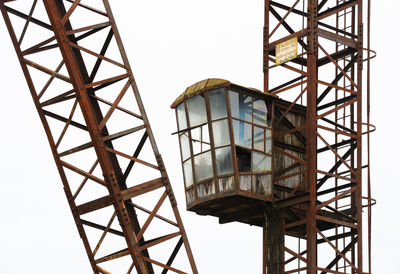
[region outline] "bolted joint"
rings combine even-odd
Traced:
[[[269,31],[267,27],[264,27],[263,30],[263,72],[265,72],[267,71],[268,63],[269,50],[268,31]]]
[[[162,157],[159,153],[157,156],[156,154],[156,160],[161,172],[164,171],[165,171],[165,169]]]
[[[363,24],[361,23],[358,28],[358,52],[357,61],[361,69],[363,69],[363,43],[362,39],[363,35]]]
[[[107,185],[113,185],[117,183],[118,183],[117,177],[115,173],[116,172],[110,172],[106,173],[103,173],[103,176]]]
[[[310,4],[309,4],[307,21],[308,39],[308,50],[310,54],[310,55],[314,55],[316,56],[318,52],[318,45],[317,40],[318,42],[317,25],[317,3],[312,3]]]
[[[169,182],[168,180],[168,183],[165,183],[166,188],[166,192],[169,197],[170,203],[171,201],[172,206],[176,207],[177,206],[177,202],[174,195],[173,191]]]
[[[120,190],[120,183],[122,179],[123,181],[123,176],[120,172],[119,175],[119,177],[113,170],[112,172],[104,173],[103,174],[104,179],[107,187],[110,193],[116,193],[118,194]]]

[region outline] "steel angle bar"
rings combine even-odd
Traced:
[[[171,255],[166,264],[167,266],[171,266],[177,255],[183,243],[183,239],[181,238],[180,238]],[[166,274],[168,271],[168,269],[164,269],[161,274]]]
[[[338,64],[326,50],[318,43],[318,46],[329,60],[333,63],[342,74],[350,81],[352,85],[358,89],[357,85],[353,80]]]
[[[356,49],[357,47],[357,41],[353,39],[347,38],[343,36],[337,35],[339,34],[334,33],[318,28],[317,32],[319,36],[324,38],[328,39],[337,43],[340,43]]]
[[[321,270],[321,274],[332,273],[337,273],[332,271],[331,272],[331,268],[336,265],[338,261],[342,258],[341,255],[338,254],[331,262],[327,267],[319,269]],[[347,244],[345,248],[340,252],[343,254],[345,254],[353,248],[358,241],[358,240],[357,236],[354,236],[349,244]]]
[[[27,20],[29,19],[31,23],[33,23],[48,30],[52,31],[52,26],[42,21],[30,16],[23,13],[19,11],[4,5],[5,12],[12,14],[21,18]],[[17,41],[17,45],[19,45],[18,43]],[[17,37],[16,40],[18,41]],[[3,2],[4,4],[4,1]],[[8,17],[8,14],[7,15]]]
[[[337,90],[341,90],[351,94],[353,95],[357,95],[357,92],[351,89],[344,88],[340,86],[336,85],[320,80],[318,80],[318,83],[323,85],[328,86]],[[338,104],[341,102],[338,100],[333,101],[338,103],[336,104]]]
[[[334,60],[339,60],[353,55],[358,52],[357,51],[356,49],[349,47],[336,51],[329,56]],[[331,63],[331,59],[330,61],[329,57],[326,56],[321,58],[320,58],[317,63],[318,67],[321,67]]]
[[[295,33],[295,32],[292,28],[286,21],[282,20],[283,19],[275,9],[270,6],[269,5],[269,10],[270,12],[279,22],[282,21],[282,26],[291,34]],[[302,39],[299,39],[298,42],[305,50],[307,50],[307,46],[306,45]]]
[[[353,135],[356,135],[356,131],[355,131],[352,129],[342,125],[336,122],[334,122],[326,118],[322,118],[321,120],[329,124],[334,126],[336,130],[338,128],[345,132],[349,133]]]
[[[332,128],[320,125],[318,125],[318,128],[326,131],[332,132],[338,135],[343,135],[351,138],[354,139],[356,138],[356,134],[349,133],[343,130],[337,129],[332,129]],[[334,143],[333,145],[335,145]]]
[[[298,73],[303,75],[307,75],[307,72],[304,71],[296,68],[287,64],[288,63],[283,63],[285,64],[281,64],[280,66]],[[276,63],[276,59],[272,58],[273,57],[268,57],[268,60],[273,62]]]
[[[301,86],[306,83],[308,82],[305,80],[302,81],[297,83],[286,87],[279,90],[278,90],[271,92],[271,93],[275,95],[283,92],[294,88],[300,86]]]
[[[18,43],[20,46],[22,42],[26,33],[28,26],[32,18],[33,13],[37,4],[37,0],[34,0],[31,7],[28,17],[26,20],[26,21],[21,34],[18,40]]]
[[[320,204],[316,207],[316,211],[318,211],[322,209],[324,207],[332,203],[333,202],[343,198],[344,197],[352,193],[356,190],[356,187],[354,187],[349,190],[342,192],[341,194],[334,197]]]
[[[352,167],[348,164],[346,162],[330,145],[325,139],[326,138],[323,138],[317,131],[317,135],[323,142],[331,151],[333,153],[334,153],[337,158],[342,161],[345,166],[351,171],[351,173],[355,175],[356,173]]]
[[[326,10],[322,12],[318,13],[317,18],[319,20],[321,20],[328,17],[338,13],[341,11],[345,10],[354,6],[358,4],[359,0],[351,0],[349,1],[342,1],[344,2],[340,4],[331,8],[329,8]]]
[[[296,252],[286,247],[285,246],[285,251],[287,252],[296,258],[306,263],[307,263],[307,259],[300,255]]]
[[[335,218],[328,217],[320,215],[318,215],[317,214],[316,219],[322,221],[336,225],[343,226],[350,228],[356,229],[360,226],[359,225],[345,221],[340,220]]]
[[[172,239],[181,235],[181,233],[179,232],[174,232],[176,233],[171,233],[167,235],[160,237],[159,238],[148,241],[146,244],[141,246],[140,249],[147,249],[151,247],[164,242],[168,240]]]
[[[294,4],[288,9],[286,13],[276,26],[269,34],[269,38],[271,37],[282,24],[289,15],[295,8],[300,1],[301,0],[296,0]]]
[[[100,29],[104,29],[102,28],[108,27],[110,26],[110,22],[108,21],[106,22],[95,24],[88,26],[68,31],[67,32],[68,35],[75,34],[82,32],[93,30]]]
[[[308,35],[308,30],[306,29],[304,29],[293,33],[289,35],[269,43],[268,48],[269,54],[271,54],[272,55],[274,50],[275,50],[276,45],[293,38],[296,37],[300,39]]]
[[[332,86],[328,86],[321,95],[320,94],[317,100],[317,101],[318,106],[321,102],[328,94],[332,89],[333,88]],[[357,55],[353,55],[349,63],[343,68],[344,72],[348,72],[352,67],[357,59]],[[339,74],[335,76],[335,78],[331,83],[331,85],[336,86],[339,81],[344,75],[341,71]]]
[[[78,49],[91,55],[108,62],[119,67],[124,68],[125,68],[124,65],[116,61],[106,57],[103,55],[95,53],[95,52],[88,49],[84,47],[78,45],[78,44],[70,42],[69,44],[73,47]]]
[[[38,52],[48,50],[52,48],[57,48],[57,45],[55,44],[51,47],[43,47],[46,45],[56,40],[56,38],[57,37],[53,36],[35,45],[30,47],[22,52],[22,54],[23,56],[31,54],[38,53]]]
[[[288,11],[292,9],[292,12],[295,14],[300,15],[306,17],[307,15],[308,14],[300,10],[296,9],[293,6],[292,8],[288,6],[281,3],[276,2],[274,1],[270,1],[270,5],[273,6],[280,8],[284,10],[286,10]]]
[[[278,123],[284,119],[284,118],[296,104],[306,91],[307,90],[307,86],[305,86],[305,87],[295,99],[285,110],[277,120],[276,123]]]
[[[88,10],[92,12],[103,16],[108,17],[108,14],[107,13],[103,11],[98,8],[92,7],[86,4],[79,3],[78,6],[83,7],[83,8]],[[74,3],[75,0],[66,0],[67,2]]]
[[[298,81],[300,81],[306,77],[303,75],[298,77],[297,77],[291,80],[276,87],[271,89],[270,90],[271,93],[275,91],[285,87]]]

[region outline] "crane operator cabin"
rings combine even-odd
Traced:
[[[250,88],[246,88],[221,79],[207,79],[188,87],[173,103],[170,107],[176,110],[177,124],[185,186],[187,209],[202,215],[210,215],[218,217],[221,223],[236,221],[262,226],[262,202],[273,202],[276,198],[285,198],[304,178],[303,168],[287,155],[295,155],[300,159],[305,159],[305,140],[303,131],[289,133],[291,129],[303,124],[305,119],[305,107],[296,104],[285,117],[279,120],[284,110],[291,104],[275,96]],[[307,185],[303,184],[296,190],[300,192],[306,189]]]

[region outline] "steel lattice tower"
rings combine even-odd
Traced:
[[[369,165],[363,165],[363,134],[369,134],[373,126],[369,124],[369,85],[367,98],[364,98],[363,85],[363,58],[367,59],[369,68],[370,51],[364,48],[363,0],[319,0],[273,1],[265,0],[264,52],[264,90],[294,103],[274,119],[282,120],[296,103],[307,107],[306,123],[299,127],[287,127],[288,133],[300,132],[305,129],[306,158],[305,162],[287,153],[296,162],[293,167],[301,165],[306,178],[287,196],[294,198],[299,194],[300,184],[306,184],[306,198],[299,199],[296,205],[289,206],[283,209],[284,214],[293,218],[286,218],[281,240],[274,244],[276,251],[282,243],[285,251],[278,254],[269,246],[265,246],[264,273],[368,273],[364,267],[371,258],[362,255],[366,249],[363,246],[363,198],[370,214],[371,201],[368,175],[368,197],[363,197],[363,172],[369,172]],[[276,65],[275,46],[296,36],[301,53],[295,58],[281,65]],[[367,123],[363,123],[364,107],[366,101],[368,106],[368,114]],[[296,213],[300,207],[307,212],[303,215]],[[368,51],[368,58],[363,55],[364,49]]]

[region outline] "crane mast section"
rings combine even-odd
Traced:
[[[198,273],[167,173],[156,143],[108,1],[90,1],[89,5],[80,1],[53,1],[49,0],[17,1],[1,0],[0,8],[50,145],[74,219],[94,273],[154,273],[160,268],[164,274],[170,271],[177,273]],[[115,244],[105,244],[110,237],[116,237]],[[167,250],[160,253],[152,250],[161,246]],[[181,270],[181,265],[186,265],[187,270]],[[177,255],[183,245],[184,252]]]
[[[362,197],[363,183],[363,173],[369,172],[369,167],[362,164],[362,136],[369,132],[363,132],[363,104],[370,104],[363,96],[363,26],[363,0],[307,0],[279,1],[265,0],[264,55],[264,90],[306,108],[306,118],[304,124],[288,130],[304,134],[306,142],[306,158],[300,169],[305,171],[305,180],[295,183],[293,189],[288,189],[288,196],[281,198],[295,197],[301,186],[305,185],[309,198],[283,210],[285,218],[285,252],[290,254],[289,259],[272,261],[271,265],[279,265],[279,273],[364,273],[362,203],[363,199],[369,199],[368,206],[370,211],[371,199]],[[292,39],[297,39],[298,52],[295,57],[278,64],[277,47]],[[288,114],[292,105],[281,111],[284,117],[274,117],[278,119],[292,119]],[[287,150],[285,157],[295,159],[296,153]],[[265,264],[264,273],[269,273]]]

